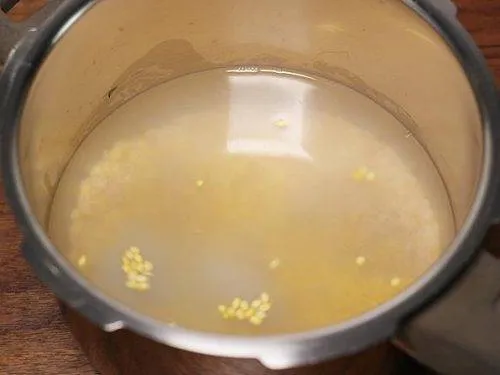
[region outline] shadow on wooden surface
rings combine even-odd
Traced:
[[[411,359],[388,344],[381,345],[358,355],[305,368],[277,371],[268,370],[255,360],[240,360],[206,356],[166,347],[150,340],[138,336],[128,331],[120,331],[112,334],[106,333],[91,324],[73,311],[61,305],[61,309],[68,321],[72,331],[95,366],[102,374],[111,375],[133,375],[137,374],[158,375],[202,375],[206,374],[215,375],[390,375],[423,375],[432,373],[417,364]]]
[[[10,20],[14,22],[20,22],[25,20],[47,4],[47,0],[11,0],[5,1],[4,4],[8,7],[3,11],[7,11],[7,14]],[[15,4],[12,8],[11,4]]]

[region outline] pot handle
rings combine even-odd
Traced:
[[[500,261],[484,251],[468,271],[461,278],[456,285],[421,313],[409,321],[402,330],[397,343],[418,360],[445,375],[500,375]]]

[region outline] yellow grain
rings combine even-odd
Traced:
[[[288,127],[288,123],[287,121],[283,119],[280,119],[274,122],[274,126],[275,126],[282,129]]]
[[[249,319],[249,320],[251,324],[252,324],[257,326],[262,324],[262,319],[257,318],[259,317],[253,316]]]
[[[139,248],[135,247],[130,247],[125,253],[122,259],[122,268],[127,278],[125,285],[129,288],[136,291],[145,291],[150,289],[150,276],[152,276],[151,271],[153,267],[152,263],[145,261]]]
[[[360,256],[356,258],[356,264],[359,266],[361,266],[365,264],[366,262],[366,258],[364,256]]]
[[[138,283],[134,280],[131,279],[127,280],[126,285],[128,288],[132,289],[136,289]]]
[[[135,254],[140,254],[141,252],[139,248],[134,246],[130,248],[129,251],[130,253]]]
[[[78,260],[78,266],[80,267],[84,267],[87,263],[87,257],[84,255],[82,255]]]
[[[236,319],[240,321],[247,321],[254,325],[260,325],[267,316],[267,313],[271,308],[270,296],[266,293],[262,293],[259,299],[256,299],[250,302],[239,297],[234,298],[229,306],[223,305],[218,305],[218,310],[223,319],[229,320],[230,319]]]
[[[277,259],[273,259],[269,264],[269,268],[271,269],[275,269],[279,267],[281,262],[280,259],[276,258]]]
[[[226,314],[227,313],[229,317],[234,317],[236,312],[236,309],[232,308],[234,307],[230,307],[226,310]]]
[[[135,289],[138,291],[142,291],[149,290],[150,288],[150,284],[148,283],[144,283],[138,282]]]
[[[134,275],[135,280],[140,283],[147,283],[149,279],[148,277],[140,274],[135,274],[137,275]]]
[[[264,312],[266,312],[270,310],[271,308],[271,304],[269,303],[264,303],[259,307],[259,311]]]
[[[140,273],[144,273],[145,272],[145,268],[144,263],[138,263],[136,267],[136,271]]]
[[[261,305],[262,301],[260,300],[254,300],[253,302],[252,300],[251,307],[253,308],[257,308]]]
[[[360,181],[364,179],[368,173],[368,169],[365,167],[359,167],[353,174],[353,179],[357,180],[355,181]]]
[[[270,297],[268,293],[262,293],[261,296],[260,300],[262,301],[260,302],[268,302],[270,301]]]
[[[374,181],[376,177],[375,173],[371,172],[369,172],[366,176],[366,180],[369,181]]]
[[[392,287],[396,287],[400,285],[401,283],[401,279],[397,277],[394,278],[390,280],[392,281],[390,283]]]
[[[242,301],[242,299],[240,298],[235,298],[232,303],[232,307],[235,309],[238,309],[239,308]]]
[[[256,317],[262,321],[263,320],[267,317],[267,313],[263,311],[257,311],[254,316],[255,317]]]
[[[246,316],[245,311],[242,309],[238,309],[236,312],[235,316],[236,316],[238,320],[244,320]]]

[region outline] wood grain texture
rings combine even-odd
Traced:
[[[94,371],[73,337],[59,310],[58,303],[48,290],[34,277],[20,255],[19,248],[21,237],[17,229],[11,212],[6,206],[2,188],[0,188],[0,303],[0,375],[95,375]],[[276,373],[267,370],[254,361],[239,361],[201,356],[172,349],[165,350],[152,342],[124,332],[105,334],[71,311],[63,309],[70,326],[86,352],[106,375],[160,374],[175,375],[267,375],[271,374],[288,375],[422,375],[430,373],[419,366],[388,344],[374,348],[358,356],[309,368]],[[457,0],[460,10],[460,19],[472,34],[486,56],[499,84],[500,82],[500,0]],[[37,8],[44,0],[24,0],[24,5],[16,9],[15,16],[21,19],[25,17],[25,13]],[[490,236],[490,244],[500,249],[500,235]]]
[[[18,2],[8,13],[8,18],[14,22],[21,22],[25,20],[47,4],[47,0],[18,0]]]

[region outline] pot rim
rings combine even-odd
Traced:
[[[25,250],[27,259],[41,277],[62,300],[108,331],[126,328],[164,344],[204,354],[259,359],[270,368],[282,368],[300,365],[355,352],[392,336],[406,318],[442,293],[478,254],[478,246],[497,213],[493,211],[500,179],[494,172],[499,165],[499,145],[500,130],[496,125],[500,119],[496,87],[482,54],[464,29],[456,19],[440,11],[432,0],[401,0],[427,21],[446,41],[460,62],[474,92],[483,121],[484,153],[483,168],[474,203],[464,224],[453,242],[438,260],[417,280],[407,289],[375,309],[340,324],[305,332],[281,335],[246,337],[193,331],[159,322],[141,314],[114,300],[90,285],[51,243],[33,214],[24,189],[17,160],[18,126],[26,96],[40,66],[60,39],[74,23],[100,0],[67,0],[37,32],[28,34],[11,55],[0,79],[0,127],[2,134],[1,161],[6,194],[25,236]]]

